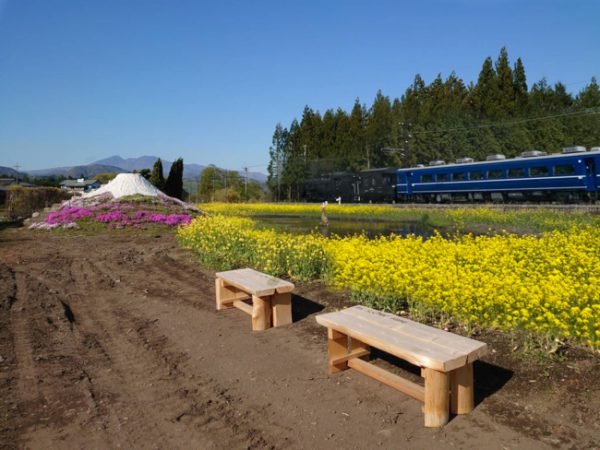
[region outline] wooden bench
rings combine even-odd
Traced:
[[[273,326],[280,326],[292,323],[291,300],[291,292],[294,288],[294,284],[251,269],[247,268],[216,273],[216,309],[220,310],[235,307],[252,316],[252,330],[264,330]],[[244,301],[249,299],[253,300],[251,305]]]
[[[448,422],[450,410],[455,414],[467,414],[474,409],[473,384],[473,362],[487,352],[487,344],[417,323],[407,319],[361,306],[355,306],[338,312],[322,314],[316,317],[318,323],[328,328],[328,348],[329,372],[334,373],[350,368],[372,377],[417,399],[424,402],[424,423],[426,427],[440,427]],[[366,361],[370,352],[369,345],[395,356],[421,368],[421,375],[424,379],[424,386],[410,381],[382,369]]]

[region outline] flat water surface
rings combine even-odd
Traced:
[[[282,216],[262,216],[252,218],[257,221],[258,225],[267,228],[273,228],[277,230],[297,234],[308,234],[312,232],[317,232],[325,236],[335,235],[344,236],[363,234],[370,238],[381,236],[386,236],[393,234],[404,236],[411,234],[428,238],[434,234],[435,230],[432,226],[417,221],[411,222],[373,221],[361,219],[357,220],[337,219],[329,219],[329,226],[324,226],[320,225],[320,218],[313,218]],[[444,229],[436,228],[440,233],[444,234]]]

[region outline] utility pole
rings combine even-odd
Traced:
[[[404,156],[404,163],[405,167],[409,167],[410,163],[409,144],[409,138],[411,137],[410,132],[410,124],[407,120],[402,123],[403,137],[403,147],[402,145]]]
[[[16,183],[18,186],[19,182],[19,169],[22,167],[17,163],[12,167],[17,171],[16,178]]]
[[[279,202],[280,198],[280,189],[281,169],[281,157],[279,145],[278,143],[277,152],[277,197],[276,201]]]
[[[244,167],[245,177],[245,200],[248,201],[248,166]]]

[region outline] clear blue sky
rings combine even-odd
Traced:
[[[400,97],[418,72],[429,83],[438,72],[446,76],[453,70],[467,82],[476,79],[485,56],[495,60],[501,47],[506,45],[512,62],[522,56],[530,84],[545,76],[551,84],[560,80],[576,93],[595,75],[600,75],[600,0],[539,0],[355,1],[284,1],[72,0],[0,0],[0,165],[34,169],[87,163],[116,154],[126,157],[154,154],[170,161],[181,155],[187,163],[213,164],[232,169],[267,163],[272,134],[277,121],[286,126],[308,105],[321,111],[330,108],[351,108],[356,96],[369,106],[378,88],[391,97]]]

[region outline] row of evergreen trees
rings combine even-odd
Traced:
[[[490,154],[502,153],[512,158],[528,148],[553,152],[570,145],[600,146],[600,90],[595,77],[575,96],[568,92],[565,85],[559,82],[552,86],[544,79],[536,82],[529,88],[523,62],[519,57],[512,67],[506,49],[502,48],[495,64],[489,56],[484,62],[477,82],[467,85],[453,72],[445,80],[439,74],[429,85],[417,74],[413,83],[400,98],[391,99],[378,91],[370,108],[356,100],[351,111],[329,109],[322,114],[306,106],[299,121],[294,119],[288,129],[277,123],[270,151],[268,187],[277,199],[299,199],[305,178],[332,171],[354,171],[378,167],[405,167],[440,159],[449,162],[466,155],[480,161]]]
[[[180,199],[184,200],[183,179],[183,172],[184,166],[182,158],[178,158],[171,166],[167,179],[164,179],[162,162],[160,158],[158,158],[153,167],[151,172],[148,175],[148,180],[156,187],[168,195]]]

